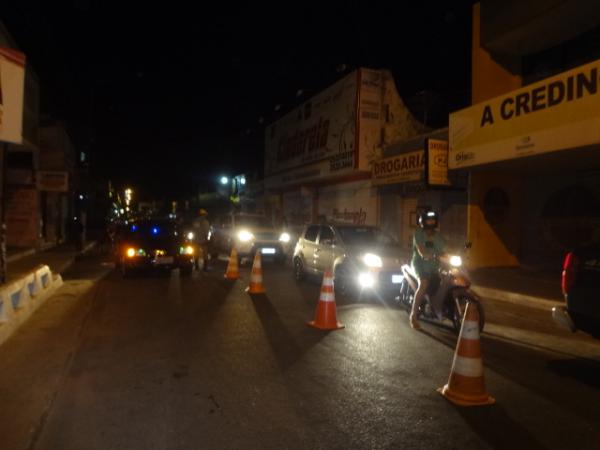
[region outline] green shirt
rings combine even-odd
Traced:
[[[413,248],[412,265],[419,276],[425,272],[430,274],[438,270],[438,262],[432,259],[425,260],[419,253],[417,246],[420,246],[424,251],[424,255],[430,258],[435,254],[439,255],[444,253],[445,249],[445,242],[437,230],[430,237],[425,230],[418,228],[415,232],[413,239]]]

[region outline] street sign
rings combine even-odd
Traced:
[[[64,192],[68,192],[68,172],[64,171],[37,171],[37,184],[38,190],[43,191]]]

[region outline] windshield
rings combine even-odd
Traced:
[[[339,227],[338,231],[342,238],[345,244],[349,245],[372,246],[397,246],[398,244],[394,238],[378,229],[371,227]]]
[[[271,228],[272,224],[266,217],[262,216],[235,216],[235,222],[236,226],[254,227]]]

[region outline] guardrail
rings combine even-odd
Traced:
[[[61,276],[57,274],[53,274],[47,265],[42,265],[21,278],[6,285],[0,288],[0,344],[4,342],[18,327],[30,317],[33,312],[63,284]]]

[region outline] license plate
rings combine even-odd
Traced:
[[[274,254],[276,253],[276,249],[274,248],[262,248],[261,251],[262,254]]]
[[[402,283],[403,279],[403,275],[398,275],[394,274],[396,275],[392,275],[392,283],[394,284],[398,284]]]
[[[172,264],[173,264],[174,260],[174,258],[169,256],[158,256],[160,257],[156,257],[155,262],[157,265]]]

